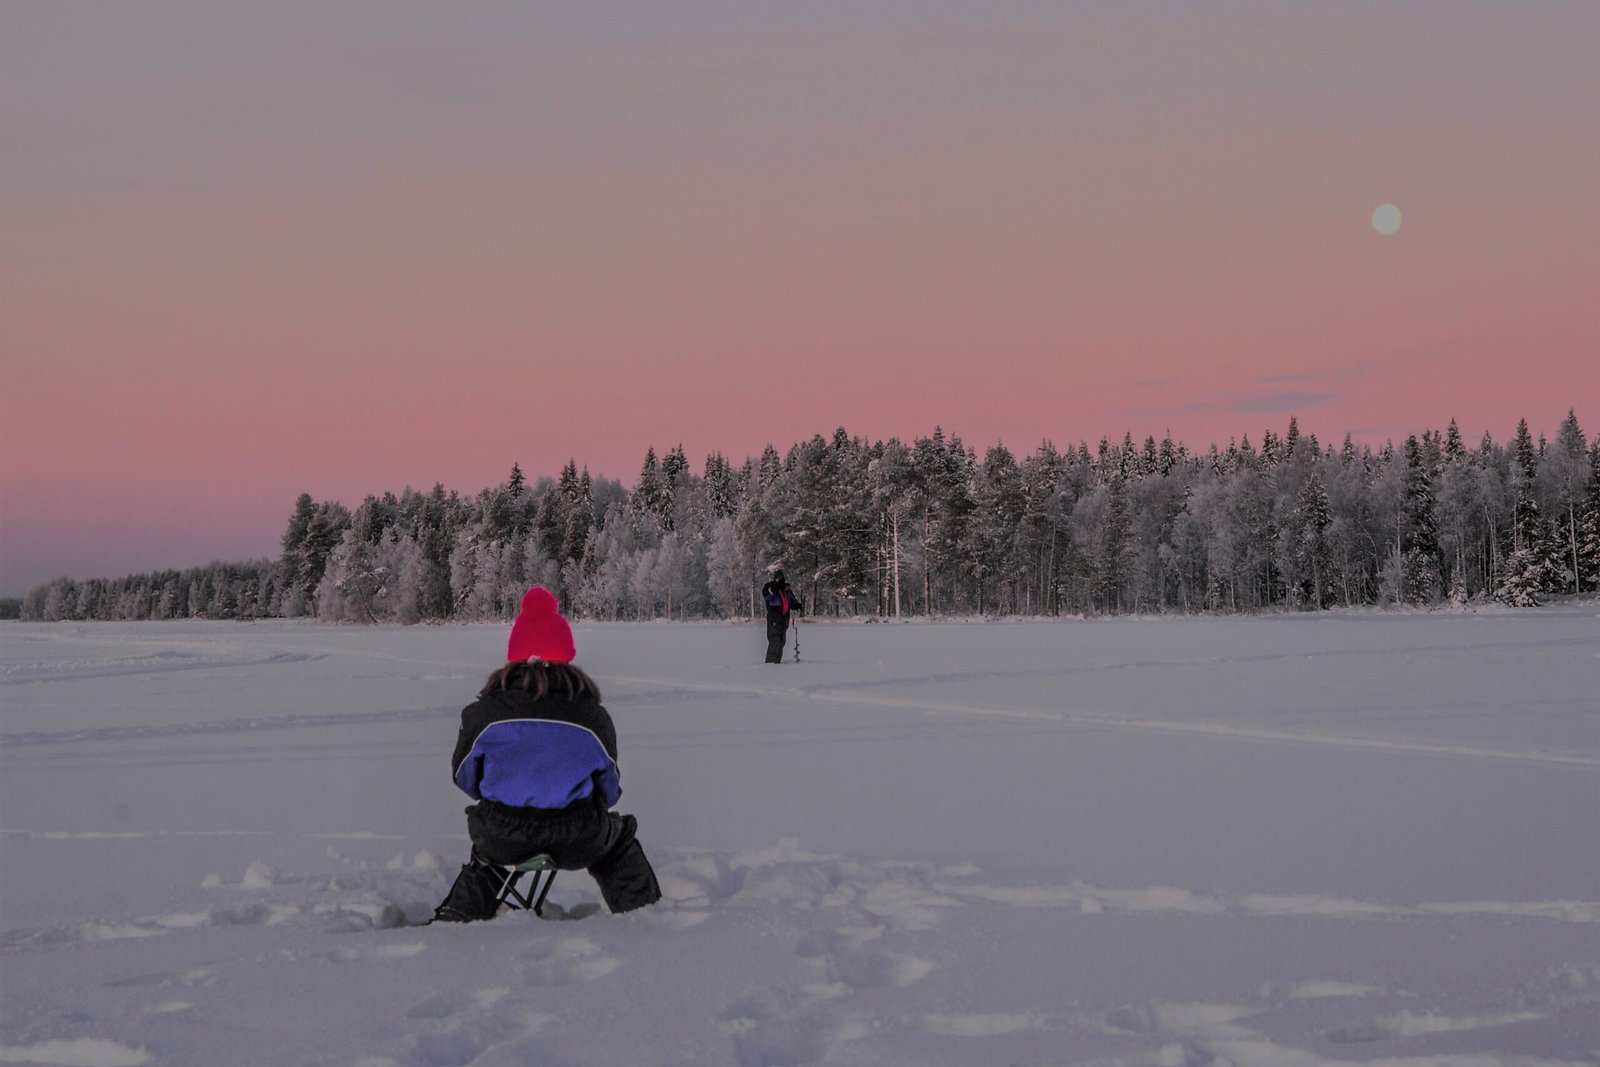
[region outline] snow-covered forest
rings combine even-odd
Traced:
[[[302,494],[289,520],[281,558],[101,580],[59,579],[28,591],[21,616],[31,620],[317,617],[328,621],[401,622],[510,618],[529,584],[550,586],[575,616],[602,620],[751,616],[768,567],[783,566],[815,613],[840,615],[1077,614],[1315,609],[1336,606],[1493,600],[1526,607],[1545,595],[1600,590],[1600,436],[1591,444],[1570,410],[1553,442],[1531,436],[1524,419],[1510,443],[1464,440],[1455,423],[1381,448],[1325,445],[1296,427],[1196,453],[1168,438],[1059,449],[1047,442],[1021,459],[999,444],[982,455],[939,430],[912,442],[872,442],[838,431],[736,464],[713,453],[695,475],[680,445],[659,457],[651,448],[631,489],[569,462],[557,478],[528,483],[515,463],[506,482],[471,497],[436,487],[368,497],[355,509]]]

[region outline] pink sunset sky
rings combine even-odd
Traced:
[[[1550,436],[1571,407],[1588,433],[1600,432],[1600,63],[1600,3],[756,5],[733,0],[679,5],[51,3],[0,5],[0,596],[61,575],[82,578],[274,555],[297,494],[344,501],[441,482],[468,495],[504,479],[514,460],[532,477],[555,473],[568,458],[632,485],[647,446],[744,457],[842,426],[870,439],[951,431],[979,450],[1171,433],[1194,448],[1283,427],[1376,444],[1457,419],[1467,437],[1508,438],[1520,417]],[[1371,214],[1386,203],[1404,214],[1398,233],[1378,234]]]

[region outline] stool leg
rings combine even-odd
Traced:
[[[537,899],[532,908],[537,916],[542,917],[542,910],[553,883],[557,871],[551,870],[546,873],[542,888],[538,892]],[[530,892],[534,887],[530,887]]]
[[[523,872],[511,868],[507,873],[506,877],[498,894],[498,902],[513,908],[527,908],[529,904],[527,898],[518,890],[517,885]]]

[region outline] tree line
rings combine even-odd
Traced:
[[[20,613],[29,620],[313,617],[338,623],[509,619],[529,584],[556,590],[567,612],[589,619],[751,618],[770,567],[783,566],[815,613],[847,616],[1026,615],[1315,610],[1337,606],[1484,602],[1531,606],[1550,596],[1600,591],[1600,437],[1590,444],[1571,410],[1553,441],[1532,438],[1523,419],[1510,443],[1464,441],[1455,422],[1381,447],[1322,444],[1296,427],[1196,453],[1168,437],[1058,449],[1047,441],[1021,460],[1001,444],[978,453],[939,429],[910,443],[853,438],[844,429],[734,464],[713,452],[695,475],[680,445],[660,456],[651,448],[631,489],[568,462],[558,476],[529,483],[516,463],[505,482],[470,497],[443,488],[367,497],[356,509],[300,495],[283,536],[281,558],[91,581],[58,579],[27,592]]]

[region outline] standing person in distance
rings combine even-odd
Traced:
[[[783,571],[779,569],[761,591],[766,608],[766,627],[768,643],[765,663],[782,663],[786,637],[791,614],[803,613],[803,605],[794,595],[787,582]]]
[[[593,679],[573,663],[575,646],[571,629],[552,593],[536,586],[525,594],[508,640],[506,664],[491,674],[474,702],[463,710],[452,766],[455,785],[477,802],[466,809],[473,852],[434,917],[439,921],[472,921],[493,918],[504,872],[494,865],[516,864],[542,852],[550,855],[559,870],[585,869],[594,878],[610,911],[623,912],[653,904],[661,895],[656,876],[636,836],[636,817],[612,812],[621,795],[615,728]]]

